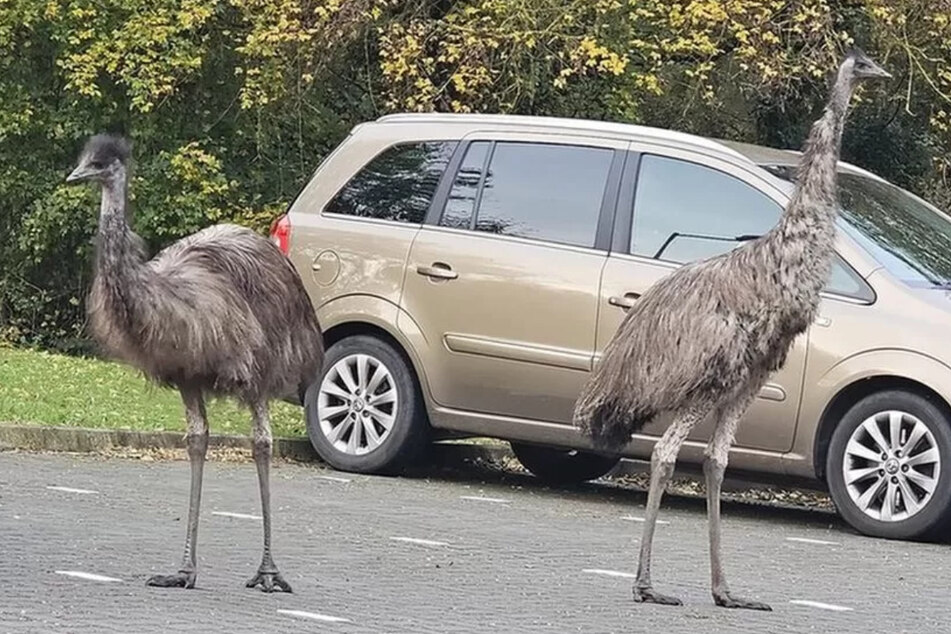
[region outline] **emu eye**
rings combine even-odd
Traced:
[[[95,169],[99,170],[104,168],[104,163],[98,160],[95,160],[90,162],[90,166]]]

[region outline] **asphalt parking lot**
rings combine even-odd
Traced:
[[[27,632],[385,632],[389,633],[576,632],[948,632],[951,628],[951,550],[948,545],[895,542],[860,537],[827,512],[786,510],[741,504],[724,506],[724,548],[731,584],[738,593],[773,604],[772,614],[714,608],[709,594],[705,507],[701,500],[667,497],[656,539],[653,572],[657,590],[682,597],[686,605],[678,608],[634,604],[630,594],[645,494],[615,485],[590,485],[569,489],[548,489],[527,476],[471,467],[456,469],[437,468],[406,479],[335,473],[318,464],[278,463],[272,476],[276,562],[296,593],[268,595],[243,587],[259,563],[261,533],[254,466],[239,462],[211,462],[206,469],[196,590],[146,588],[145,578],[177,569],[187,508],[188,468],[184,461],[150,461],[70,455],[0,452],[0,634]]]

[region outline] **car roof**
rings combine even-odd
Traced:
[[[481,126],[531,128],[538,128],[568,132],[593,133],[624,137],[634,140],[672,144],[714,154],[725,155],[758,166],[796,166],[801,156],[801,151],[779,149],[758,145],[707,137],[661,128],[624,123],[586,119],[542,116],[456,113],[396,113],[377,118],[376,123],[456,124],[476,128]],[[839,161],[839,171],[870,177],[877,180],[881,178],[854,165]]]

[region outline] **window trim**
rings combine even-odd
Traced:
[[[418,228],[426,224],[426,220],[432,210],[433,204],[459,151],[463,141],[457,138],[426,138],[400,140],[381,147],[373,156],[363,162],[358,169],[352,172],[345,182],[327,198],[319,212],[319,217],[328,217],[338,219],[349,219],[357,221],[365,221],[378,222]],[[328,211],[329,206],[350,184],[364,170],[381,156],[392,149],[402,146],[413,145],[432,144],[434,143],[455,144],[453,150],[430,200],[429,206],[420,222],[410,222],[404,221]]]
[[[677,151],[669,154],[658,151],[641,151],[632,149],[627,152],[628,158],[620,186],[610,251],[611,255],[618,256],[675,270],[687,264],[668,260],[654,258],[630,252],[634,218],[634,209],[642,156],[648,155],[688,162],[717,171],[737,179],[756,190],[777,204],[784,210],[788,201],[781,201],[754,183],[752,179],[747,179],[723,170],[702,160],[705,156],[699,155],[693,158],[686,158],[687,151]],[[854,295],[824,289],[820,291],[820,296],[859,305],[873,305],[877,300],[877,294],[871,285],[836,248],[833,253],[834,259],[840,261],[855,278],[860,281],[864,292]],[[740,170],[740,168],[723,160],[723,163]]]
[[[504,136],[496,137],[480,135],[460,141],[437,189],[424,223],[435,228],[469,232],[487,236],[514,238],[528,242],[589,251],[608,252],[611,248],[611,239],[620,197],[620,183],[628,153],[626,149],[604,144],[593,143],[594,139],[580,138],[575,143],[557,139],[541,140]],[[554,146],[610,151],[612,155],[599,209],[594,244],[589,246],[568,243],[542,238],[488,233],[475,228],[485,183],[486,169],[494,156],[496,148],[499,143]],[[468,148],[475,143],[489,143],[469,228],[465,229],[443,227],[441,223],[452,187]]]

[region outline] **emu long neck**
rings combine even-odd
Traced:
[[[816,242],[818,246],[831,248],[834,237],[834,225],[837,203],[836,180],[837,164],[840,156],[842,133],[853,88],[852,82],[843,67],[839,73],[823,115],[812,126],[798,170],[798,176],[795,191],[777,228],[781,242],[811,241]]]
[[[127,326],[131,324],[131,318],[134,308],[132,301],[142,266],[146,259],[141,239],[134,233],[128,223],[126,213],[127,191],[127,180],[125,170],[121,168],[119,173],[103,185],[99,227],[96,242],[96,271],[107,307],[120,322]]]

